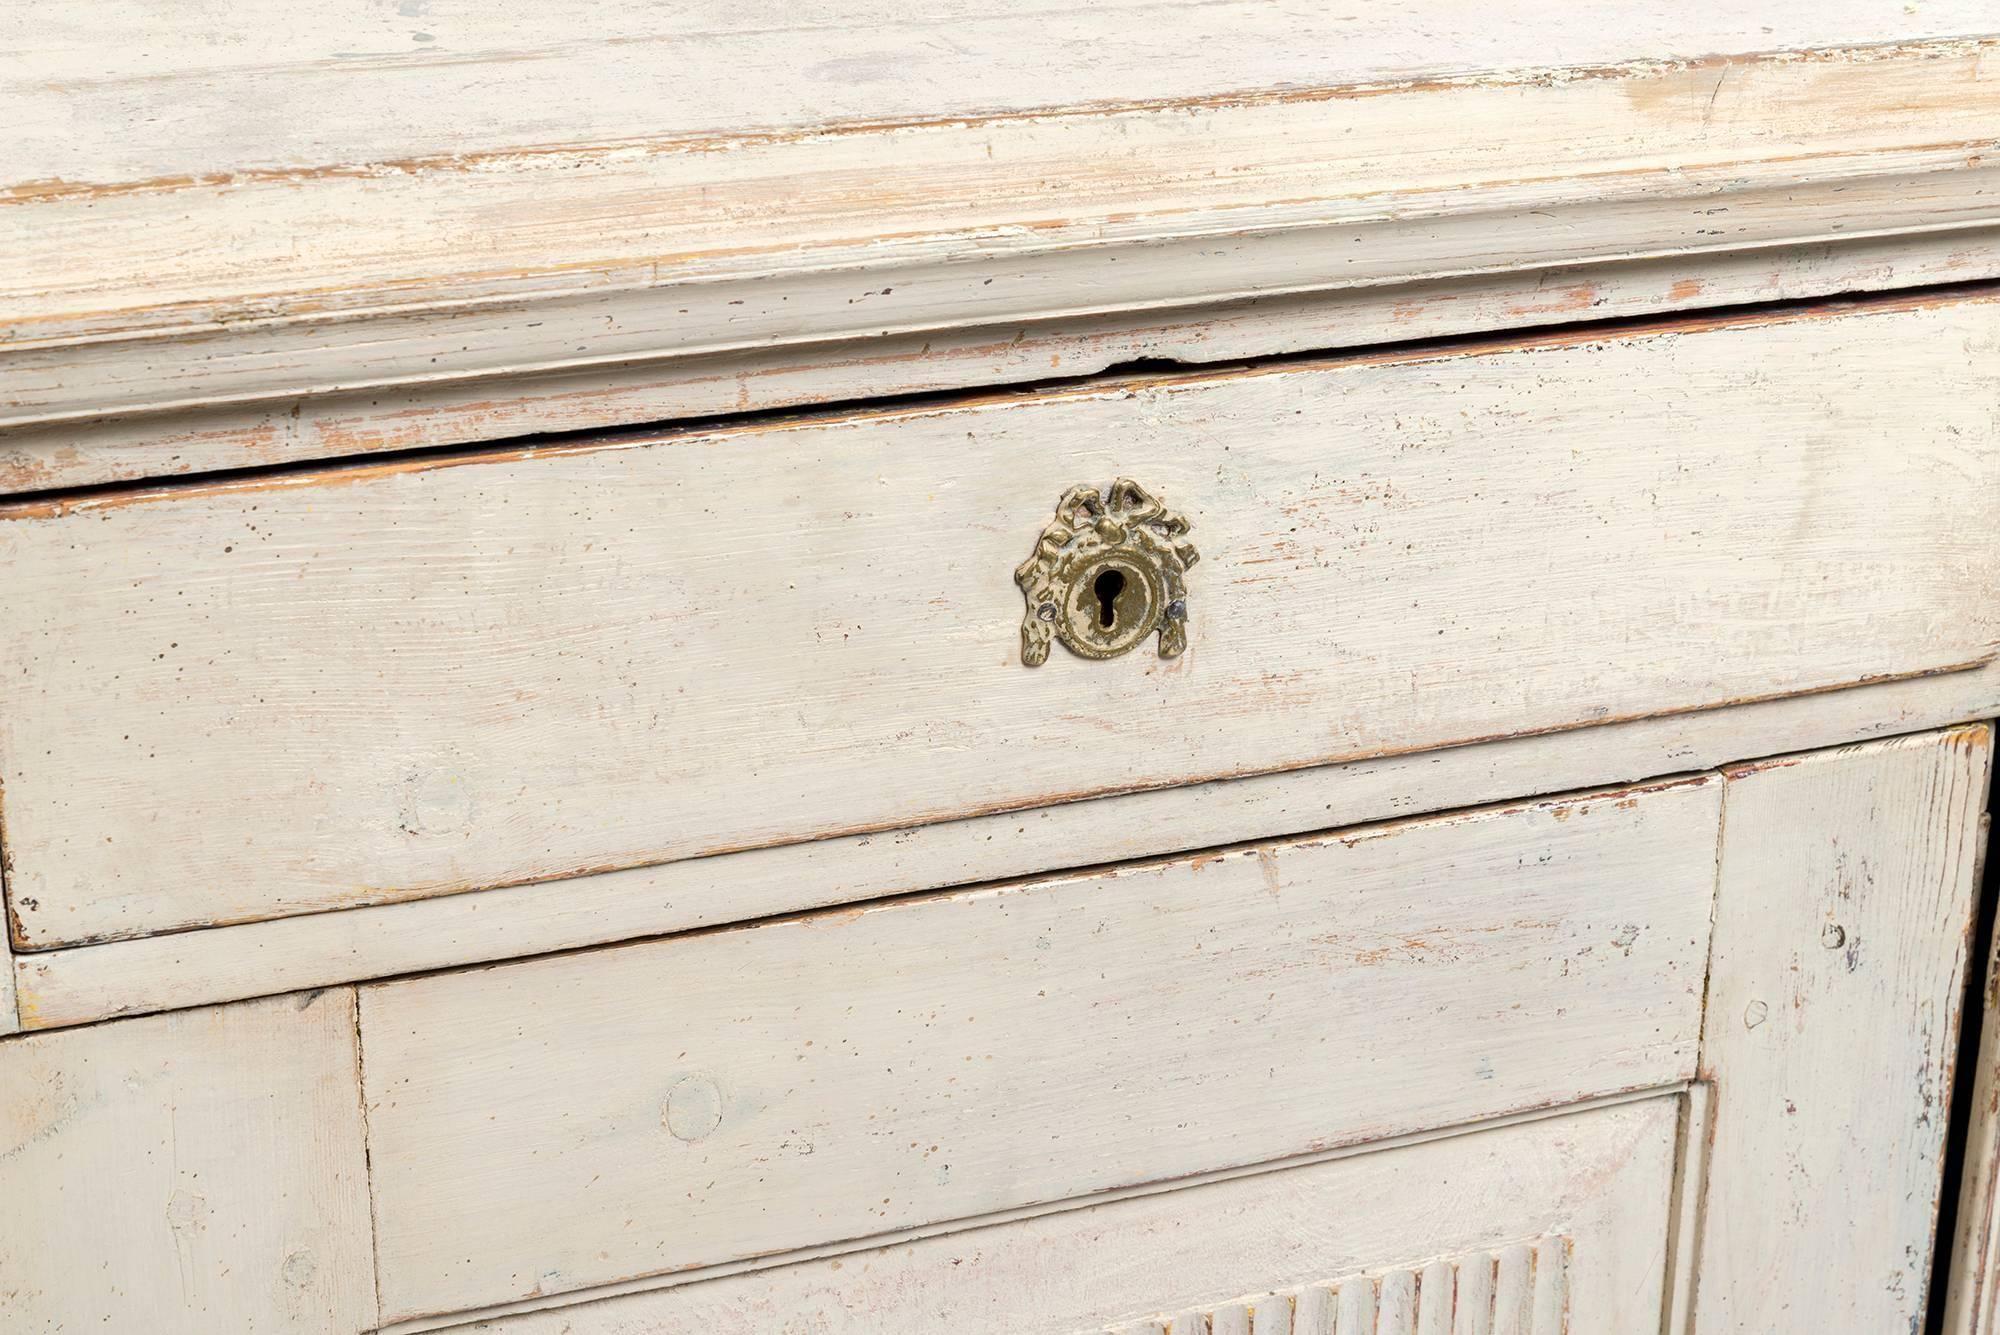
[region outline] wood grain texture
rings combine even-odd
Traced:
[[[2000,935],[1990,945],[1982,989],[1979,1037],[1960,1179],[1956,1186],[1958,1210],[1940,1328],[1944,1335],[1991,1335],[2000,1330]],[[1981,822],[1974,885],[1980,885],[1993,850],[1991,812]]]
[[[0,970],[4,970],[6,976],[0,979],[0,1035],[12,1034],[21,1027],[18,1011],[16,979],[12,956],[5,941],[0,939]],[[4,882],[0,882],[0,891],[4,891]]]
[[[1993,654],[2000,466],[1990,407],[2000,389],[2000,301],[1962,300],[1497,347],[1362,357],[1315,366],[1117,383],[958,405],[248,481],[0,510],[0,549],[15,586],[0,614],[0,745],[15,943],[35,948],[505,884],[1132,790],[1595,723],[1967,666]],[[1134,475],[1195,519],[1194,645],[1182,659],[1019,665],[1014,570],[1064,488]]]
[[[1859,0],[1829,0],[1806,11],[1780,0],[1751,0],[1722,11],[1694,11],[1657,0],[1616,0],[1589,26],[1551,0],[1512,0],[1471,20],[1433,0],[1388,0],[1348,14],[1297,0],[1109,0],[1088,6],[1076,0],[810,0],[689,0],[666,9],[638,0],[608,0],[582,31],[565,15],[514,0],[483,5],[437,0],[417,12],[356,10],[335,0],[227,5],[201,0],[172,16],[133,2],[37,21],[10,15],[0,82],[15,128],[9,182],[103,183],[496,152],[531,145],[700,137],[1174,100],[1259,89],[1376,86],[1539,68],[1682,61],[1791,49],[1899,43],[1993,32],[1992,12],[1966,0],[1929,3],[1918,13]],[[420,91],[430,102],[422,118],[398,109]],[[124,132],[136,120],[152,127],[144,138]]]
[[[1431,1325],[1414,1325],[1424,1271],[1431,1259],[1502,1247],[1563,1229],[1574,1251],[1560,1272],[1567,1283],[1571,1332],[1651,1332],[1657,1328],[1675,1102],[1659,1098],[1133,1198],[888,1247],[453,1328],[502,1335],[758,1335],[797,1330],[823,1335],[973,1335],[1002,1330],[1057,1332],[1144,1328],[1147,1312],[1219,1306],[1237,1322],[1247,1307],[1252,1335],[1430,1335]],[[1357,1330],[1362,1285],[1351,1283],[1345,1307],[1314,1281],[1328,1273],[1368,1272],[1376,1319]],[[1479,1335],[1539,1335],[1543,1327],[1496,1325]],[[1257,1285],[1262,1296],[1238,1298]]]
[[[405,1319],[714,1264],[1678,1081],[1691,1074],[1712,889],[1719,783],[1701,779],[887,904],[490,970],[373,985],[362,993],[362,1026],[384,1318]]]
[[[1933,1239],[1973,908],[1976,833],[1991,757],[1991,731],[1982,725],[1743,767],[1728,774],[1702,1067],[1716,1090],[1693,1324],[1694,1335],[1746,1335],[1781,1330],[1899,1331],[1920,1329],[1927,1308]]]
[[[1341,16],[1298,2],[1156,3],[1150,5],[1008,4],[967,15],[882,7],[838,21],[755,20],[718,4],[650,21],[634,6],[626,37],[556,38],[517,5],[403,34],[335,18],[269,20],[292,31],[266,63],[213,55],[259,25],[255,9],[216,10],[147,41],[147,72],[109,75],[98,62],[119,27],[155,28],[133,5],[98,21],[99,36],[34,34],[23,45],[52,52],[0,83],[0,115],[21,128],[0,214],[6,253],[0,421],[21,425],[703,355],[740,348],[873,337],[1477,273],[1993,224],[1993,18],[1970,0],[1928,4],[1918,16],[1855,0],[1826,22],[1770,2],[1752,19],[1677,14],[1659,0],[1625,0],[1588,39],[1559,7],[1541,3],[1467,24],[1439,0],[1413,0]],[[354,36],[388,41],[395,53],[355,59]],[[1134,44],[1135,21],[1174,38]]]
[[[1477,1335],[1567,1335],[1571,1328],[1566,1275],[1571,1239],[1550,1236],[1491,1250],[1433,1260],[1424,1265],[1342,1277],[1108,1328],[1104,1335],[1411,1335],[1434,1329]]]
[[[375,1326],[370,1227],[357,1075],[353,994],[342,990],[113,1024],[57,1035],[16,1036],[0,1044],[0,1290],[0,1327],[19,1335],[124,1331],[156,1335],[281,1334],[303,1331],[356,1335]]]
[[[1445,750],[1123,795],[869,835],[844,837],[508,888],[25,954],[14,959],[24,1027],[44,1028],[609,943],[880,896],[1049,872],[1068,865],[1105,863],[1502,801],[1527,791],[1583,789],[1711,768],[1732,761],[1844,744],[2000,715],[2000,663],[1971,671]]]
[[[0,494],[458,444],[550,431],[573,431],[1084,375],[1143,358],[1200,364],[1541,325],[2000,278],[2000,230],[1972,228],[1763,246],[1739,252],[1636,259],[1216,302],[1193,309],[1152,310],[769,348],[479,380],[447,382],[0,430]],[[1864,230],[1870,190],[1850,184],[1840,197],[1853,212],[1824,220],[1834,231]],[[1934,178],[1903,178],[1875,187],[1906,202],[1949,194]]]

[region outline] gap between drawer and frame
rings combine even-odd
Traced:
[[[891,831],[774,846],[552,881],[20,954],[11,958],[21,1028],[34,1030],[563,952],[797,914],[845,904],[1002,881],[1272,838],[1707,770],[1727,763],[1853,743],[2000,715],[2000,662],[1966,671],[1418,753],[1126,794]],[[718,886],[735,892],[726,911],[708,909]],[[818,892],[801,899],[795,887],[818,878]]]
[[[1623,781],[2000,714],[2000,672],[1990,656],[1911,674],[1673,712],[1595,720],[1540,734],[1456,739],[1435,748],[1181,786],[1133,789],[949,819],[468,890],[439,896],[210,925],[19,952],[11,960],[19,1027],[37,1029],[604,944],[882,897],[1269,837]],[[1392,344],[1344,354],[1294,354],[1242,364],[1050,382],[1058,387],[1140,385],[1263,373],[1273,365],[1306,367],[1417,360],[1489,349],[1585,344],[1652,332],[1754,326],[1863,310],[1907,309],[2000,297],[2000,283],[1957,285],[1843,301],[1781,302],[1689,316],[1624,320]],[[577,433],[174,478],[151,488],[111,483],[17,497],[6,508],[87,509],[203,489],[538,453],[713,429],[845,417],[890,417],[938,405],[1027,400],[1046,386],[941,395],[785,414],[755,414],[610,433]],[[733,883],[740,898],[720,914],[683,895]],[[786,898],[781,888],[820,877],[827,883],[805,897]]]

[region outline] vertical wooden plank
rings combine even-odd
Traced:
[[[18,1032],[19,1024],[15,970],[8,939],[9,933],[0,924],[0,1036]],[[0,897],[4,897],[4,877],[0,877]]]
[[[1287,1294],[1270,1294],[1250,1301],[1251,1317],[1250,1335],[1296,1335],[1293,1318],[1295,1309],[1295,1296]]]
[[[1337,1335],[1375,1335],[1376,1323],[1375,1281],[1367,1276],[1358,1276],[1340,1283],[1338,1291],[1338,1314]]]
[[[0,1331],[143,1331],[148,1335],[307,1331],[351,1335],[376,1325],[352,990],[343,989],[7,1039],[0,1053]]]
[[[1453,1314],[1452,1335],[1491,1335],[1494,1298],[1494,1262],[1491,1256],[1466,1257],[1459,1265],[1457,1279],[1457,1299]]]
[[[1571,1251],[1569,1241],[1559,1236],[1548,1236],[1537,1245],[1535,1258],[1534,1335],[1563,1335],[1570,1330],[1569,1319],[1568,1267]]]
[[[1418,1283],[1417,1335],[1453,1335],[1451,1324],[1456,1295],[1456,1271],[1449,1262],[1437,1261],[1423,1268]]]
[[[1958,1202],[1958,1218],[1944,1304],[1943,1335],[1993,1335],[2000,1330],[2000,1209],[2000,1097],[2000,933],[1996,933],[1986,966],[1980,1036]],[[1992,850],[1991,814],[1982,819],[1979,850],[1981,867],[1988,865]]]
[[[1498,1257],[1493,1310],[1492,1335],[1533,1335],[1534,1307],[1534,1248],[1527,1243],[1502,1249]]]
[[[1378,1316],[1378,1335],[1415,1335],[1417,1315],[1417,1287],[1414,1272],[1399,1269],[1384,1276],[1381,1286]]]
[[[1974,902],[1975,834],[1990,762],[1991,729],[1977,725],[1742,767],[1728,772],[1702,1065],[1716,1091],[1695,1300],[1695,1335],[1765,1335],[1777,1331],[1899,1332],[1920,1329],[1924,1319],[1949,1098]]]
[[[1336,1335],[1336,1289],[1331,1284],[1315,1284],[1301,1291],[1296,1298],[1293,1335]]]
[[[1208,1335],[1252,1335],[1250,1321],[1250,1305],[1246,1302],[1233,1302],[1218,1307],[1209,1314]]]
[[[1668,1271],[1666,1289],[1667,1312],[1662,1329],[1663,1335],[1687,1335],[1691,1328],[1700,1233],[1699,1220],[1703,1201],[1710,1140],[1710,1120],[1713,1102],[1713,1086],[1696,1082],[1684,1094],[1679,1130],[1676,1171],[1668,1251]],[[1554,1321],[1538,1309],[1538,1320],[1547,1323]],[[1553,1324],[1537,1325],[1536,1331],[1557,1329]],[[1552,1262],[1561,1265],[1560,1256]]]

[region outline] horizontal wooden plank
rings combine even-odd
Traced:
[[[0,1324],[8,1332],[142,1331],[152,1335],[303,1331],[358,1335],[377,1327],[352,992],[340,990],[0,1042]]]
[[[500,968],[373,985],[362,993],[361,1025],[383,1315],[401,1320],[735,1260],[1678,1081],[1693,1071],[1718,831],[1720,783],[1701,779],[876,906]]]
[[[1866,236],[1878,194],[1927,209],[1933,221],[1953,215],[1950,201],[1963,183],[1931,176],[1841,187],[1842,216],[1820,220],[1844,239],[1793,244],[1389,283],[1153,310],[639,361],[553,372],[215,405],[178,412],[52,423],[0,431],[0,494],[470,443],[544,432],[576,431],[1079,376],[1137,360],[1167,359],[1192,365],[1592,320],[2000,278],[2000,228],[1967,226]],[[1748,203],[1738,196],[1729,211],[1740,219]]]
[[[2000,468],[1990,409],[2000,378],[2000,302],[1959,300],[1103,385],[949,406],[457,458],[0,509],[0,549],[13,583],[0,615],[0,743],[14,940],[35,948],[514,883],[1153,787],[1583,725],[1971,666],[1993,654]],[[1196,522],[1187,655],[1021,666],[1014,570],[1067,486],[1137,476]]]
[[[1457,1258],[1459,1269],[1498,1264],[1486,1247],[1528,1239],[1545,1242],[1534,1262],[1567,1290],[1568,1331],[1618,1332],[1655,1330],[1664,1263],[1665,1199],[1672,1172],[1676,1098],[1664,1097],[1181,1189],[881,1249],[559,1309],[500,1318],[477,1327],[497,1335],[653,1335],[665,1331],[699,1331],[706,1335],[766,1335],[784,1321],[810,1321],[817,1335],[968,1335],[995,1330],[1097,1332],[1112,1324],[1127,1335],[1134,1315],[1212,1303],[1228,1313],[1256,1312],[1253,1335],[1333,1335],[1334,1326],[1309,1324],[1342,1289],[1372,1288],[1385,1325],[1360,1327],[1360,1335],[1408,1335],[1412,1326],[1391,1324],[1400,1298],[1416,1298],[1433,1258]],[[1421,1300],[1451,1306],[1452,1285],[1426,1290]]]
[[[670,29],[639,40],[359,61],[297,51],[271,69],[199,62],[181,78],[16,79],[6,91],[28,138],[0,212],[0,243],[13,261],[0,279],[0,423],[12,427],[712,355],[734,350],[947,330],[1665,254],[1727,253],[1866,235],[1994,225],[1992,148],[2000,139],[1991,17],[1965,2],[1894,20],[1855,0],[1844,22],[1692,23],[1648,2],[1600,48],[1544,7],[1499,42],[1457,41],[1420,56],[1397,17],[1306,16],[1298,3],[1159,5],[1176,58],[1109,59],[1130,42],[1084,42],[1045,9],[984,12],[964,28],[1009,58],[972,61],[929,20],[878,14],[878,28],[776,25],[720,40],[793,53],[760,80],[731,63],[708,67],[754,103],[707,96],[648,52],[699,38]],[[979,76],[928,83],[900,53],[892,80],[825,47],[902,40]],[[1378,41],[1301,41],[1300,33],[1360,26]],[[413,87],[440,99],[434,116],[402,117]],[[1623,50],[1611,63],[1564,63],[1592,51]],[[1845,32],[1859,45],[1794,49]],[[1424,23],[1425,39],[1468,25]]]
[[[1093,799],[1049,808],[771,848],[514,887],[30,953],[15,958],[24,1027],[43,1028],[605,944],[880,896],[981,882],[1503,801],[1525,792],[1600,787],[2000,715],[2000,663],[1983,669],[1403,756]]]
[[[1441,0],[1385,0],[1348,12],[1301,0],[863,0],[802,5],[775,0],[684,0],[672,6],[617,0],[597,5],[587,30],[524,0],[357,11],[340,0],[196,2],[167,14],[128,0],[15,25],[9,32],[0,81],[14,135],[4,185],[105,183],[488,153],[534,145],[696,137],[1192,98],[1263,88],[1372,86],[1512,70],[1685,60],[1793,49],[1897,43],[1994,32],[1994,15],[1975,0],[1930,0],[1919,12],[1857,0],[1823,0],[1808,10],[1782,0],[1748,0],[1720,11],[1657,0],[1610,0],[1597,23],[1579,24],[1554,3],[1515,3],[1469,21]],[[413,97],[425,99],[426,116],[406,114]]]

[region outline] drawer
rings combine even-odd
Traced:
[[[0,511],[0,764],[13,938],[25,950],[489,887],[1261,771],[1279,770],[1964,668],[1994,654],[2000,573],[2000,303],[1970,298],[1405,351],[1213,374],[1134,380],[934,406],[393,462],[25,504]],[[1068,487],[1132,477],[1193,521],[1183,655],[1022,663],[1023,597],[1013,577]]]
[[[1667,1263],[1666,1227],[1679,1096],[1667,1096],[1200,1185],[882,1248],[578,1306],[497,1319],[481,1327],[495,1335],[655,1335],[674,1330],[716,1335],[932,1335],[1019,1331],[1027,1335],[1524,1335],[1657,1335]]]
[[[396,1321],[722,1265],[1683,1081],[1695,1070],[1723,782],[1709,777],[869,906],[363,989],[360,1025],[383,1320]]]

